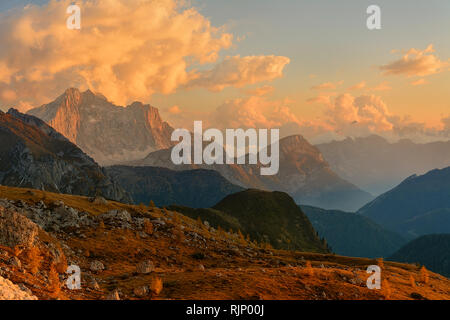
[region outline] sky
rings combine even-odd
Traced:
[[[301,134],[314,143],[352,136],[381,135],[393,140],[408,138],[421,142],[450,139],[450,2],[446,0],[386,0],[318,0],[314,1],[272,0],[195,0],[187,1],[165,0],[110,0],[74,1],[81,9],[81,30],[69,30],[66,26],[66,9],[73,1],[47,1],[3,0],[0,5],[0,109],[15,107],[22,111],[50,102],[70,87],[100,92],[117,105],[125,106],[135,100],[154,105],[172,126],[191,129],[194,120],[203,120],[206,127],[229,128],[280,128],[282,135]],[[374,4],[381,8],[381,30],[369,30],[366,25],[368,6]]]

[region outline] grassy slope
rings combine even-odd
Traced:
[[[306,251],[321,252],[327,252],[327,248],[318,237],[314,229],[306,216],[296,204],[292,198],[285,193],[279,192],[269,192],[252,189],[227,196],[212,208],[226,213],[238,219],[241,224],[244,228],[245,233],[249,234],[252,239],[256,239],[259,242],[268,242],[277,248],[288,248]]]
[[[42,241],[64,243],[75,253],[67,253],[68,260],[79,264],[85,276],[92,260],[100,260],[108,266],[107,270],[95,275],[100,286],[99,290],[87,289],[86,276],[82,280],[82,290],[63,290],[57,297],[61,299],[103,299],[113,288],[119,288],[123,299],[149,299],[136,297],[133,293],[134,288],[147,284],[155,276],[162,278],[165,286],[158,299],[383,299],[411,299],[411,293],[417,293],[429,299],[450,299],[450,280],[430,272],[430,282],[413,288],[410,282],[411,276],[419,282],[420,276],[418,266],[391,262],[384,262],[383,278],[389,282],[391,290],[368,290],[364,284],[368,276],[365,270],[367,266],[378,262],[371,259],[344,257],[336,255],[261,249],[253,247],[249,244],[244,245],[232,238],[221,238],[198,225],[194,220],[181,216],[174,220],[176,213],[151,208],[127,205],[111,202],[105,205],[93,204],[83,197],[47,193],[45,198],[37,191],[15,188],[0,187],[0,198],[23,200],[31,204],[42,200],[48,204],[59,199],[69,205],[96,215],[111,209],[122,208],[131,212],[140,211],[152,219],[163,219],[167,224],[166,229],[157,230],[151,237],[143,238],[134,230],[108,229],[102,230],[92,229],[82,230],[83,237],[71,233],[57,239],[46,234],[40,236]],[[10,266],[8,275],[14,283],[22,283],[41,299],[51,299],[46,278],[40,275],[34,276],[29,273],[29,262],[25,256],[19,255],[23,265],[22,271]],[[203,240],[195,243],[173,239],[173,231],[183,225],[185,232],[196,232]],[[136,263],[150,258],[157,268],[153,274],[145,275],[134,274]],[[0,255],[0,268],[7,265],[8,254]],[[50,262],[44,259],[40,273],[48,272]],[[0,251],[11,253],[11,249],[0,247]],[[207,269],[201,272],[197,267],[200,263]],[[307,260],[312,263],[311,269],[305,267]],[[361,284],[355,283],[354,279],[361,279]],[[202,258],[198,261],[198,253],[202,253]]]

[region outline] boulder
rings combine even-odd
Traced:
[[[132,218],[129,212],[125,210],[112,210],[108,212],[100,215],[99,214],[99,218],[103,220],[106,224],[117,226],[123,228],[131,228]]]
[[[136,268],[136,271],[141,274],[147,274],[153,272],[155,269],[153,263],[149,260],[145,261],[144,261],[138,264]]]
[[[95,260],[91,262],[90,266],[90,270],[93,272],[97,272],[101,271],[105,269],[105,267],[103,263],[97,260]]]
[[[118,290],[117,289],[111,292],[107,295],[106,300],[120,300],[120,298]]]
[[[34,242],[39,230],[38,226],[29,219],[22,215],[12,210],[0,207],[0,245],[10,247],[12,248],[16,246],[23,246],[27,248],[32,246]]]
[[[138,287],[134,289],[134,294],[139,297],[143,297],[147,296],[149,292],[149,288],[146,286],[140,286],[142,287]]]

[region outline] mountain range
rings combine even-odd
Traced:
[[[142,203],[147,204],[152,200],[156,206],[181,205],[196,208],[206,208],[214,205],[228,195],[234,193],[245,190],[243,188],[232,184],[224,178],[216,171],[199,169],[200,170],[174,171],[166,168],[150,167],[110,166],[106,168],[107,173],[117,181],[129,192],[136,204]]]
[[[406,179],[396,187],[380,196],[360,209],[358,213],[365,215],[384,227],[397,232],[409,238],[414,238],[429,233],[450,233],[450,167],[442,169],[436,169],[420,176],[414,175]]]
[[[332,251],[337,254],[348,256],[373,258],[388,257],[392,254],[407,242],[403,237],[396,233],[388,230],[377,224],[367,217],[360,214],[335,210],[328,210],[307,206],[301,206],[302,211],[307,215],[313,226],[318,232],[320,237],[325,238]]]
[[[260,176],[260,165],[188,165],[176,166],[170,161],[172,127],[162,120],[157,109],[151,106],[136,102],[126,107],[115,106],[102,95],[89,91],[82,92],[73,88],[67,90],[54,101],[37,108],[31,109],[28,114],[38,117],[66,137],[101,165],[127,164],[133,166],[143,166],[162,167],[178,171],[197,169],[215,170],[232,184],[245,188],[255,188],[265,190],[288,192],[299,204],[318,206],[327,209],[339,209],[353,212],[374,198],[371,195],[342,178],[334,172],[319,150],[299,135],[287,137],[280,141],[280,170],[276,176]]]
[[[107,174],[94,160],[84,153],[75,145],[40,119],[32,116],[23,114],[14,109],[10,109],[7,113],[0,112],[0,152],[0,184],[10,186],[25,187],[61,193],[90,196],[101,195],[109,199],[125,202],[132,201],[127,192],[119,185],[110,178]]]
[[[102,165],[110,165],[143,158],[150,152],[164,148],[168,148],[171,144],[170,137],[173,130],[167,123],[161,120],[158,109],[149,105],[145,105],[139,102],[135,102],[125,107],[116,106],[110,102],[101,94],[95,94],[90,90],[83,92],[71,87],[54,101],[39,107],[29,110],[27,114],[35,116],[46,122],[57,131],[63,135]]]
[[[319,150],[307,142],[302,136],[297,135],[284,138],[279,141],[280,151],[279,173],[272,176],[260,176],[260,164],[252,165],[248,164],[214,165],[198,165],[194,164],[186,165],[175,165],[171,160],[171,149],[165,149],[150,153],[147,157],[139,161],[133,161],[130,165],[143,166],[164,167],[174,170],[211,169],[217,171],[230,182],[244,188],[250,188],[285,192],[291,195],[297,203],[322,207],[329,209],[339,209],[353,211],[373,199],[371,195],[343,179],[333,172],[328,164],[323,158]]]
[[[423,174],[433,169],[440,169],[450,166],[450,142],[415,143],[410,140],[404,139],[392,144],[378,135],[372,135],[367,137],[351,138],[317,145],[331,169],[344,179],[377,196],[398,185],[401,181],[414,174]]]
[[[429,235],[422,236],[408,243],[391,256],[388,260],[411,263],[416,263],[427,266],[428,269],[450,278],[450,234],[431,234]]]

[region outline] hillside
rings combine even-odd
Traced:
[[[341,178],[331,170],[318,149],[310,144],[300,134],[284,138],[279,141],[280,154],[279,173],[272,176],[264,176],[260,175],[261,164],[252,165],[246,164],[218,165],[174,165],[171,160],[171,149],[161,150],[151,153],[141,161],[133,161],[129,165],[142,166],[164,167],[174,170],[208,169],[217,171],[230,182],[245,188],[251,188],[272,191],[280,191],[285,192],[292,196],[297,203],[332,209],[339,209],[352,211],[356,210],[374,198],[371,195]]]
[[[396,186],[402,181],[413,174],[423,174],[435,168],[444,168],[450,166],[450,142],[415,143],[406,139],[391,143],[378,135],[372,135],[367,137],[350,138],[340,141],[334,141],[317,145],[325,159],[330,165],[331,169],[344,179],[373,194],[379,195]]]
[[[145,167],[113,166],[106,168],[107,173],[117,181],[129,192],[136,204],[143,203],[147,204],[152,200],[157,206],[180,205],[194,208],[211,207],[226,196],[244,189],[232,184],[224,178],[218,172],[211,170],[203,170],[175,171],[165,168]]]
[[[406,240],[396,233],[387,230],[377,224],[368,218],[359,214],[333,210],[328,210],[307,206],[300,206],[305,213],[320,236],[326,239],[333,252],[340,255],[371,258],[388,257],[406,243]]]
[[[220,227],[226,230],[232,229],[235,232],[242,232],[244,236],[248,235],[250,239],[258,242],[267,243],[276,248],[300,250],[302,251],[327,252],[328,250],[323,241],[319,239],[309,220],[289,195],[279,192],[270,192],[251,189],[244,191],[229,195],[210,209],[194,209],[177,206],[168,207],[171,209],[176,210],[194,219],[200,218],[202,221],[206,221],[212,226],[216,228]]]
[[[42,121],[32,116],[22,114],[16,110],[12,109],[6,113],[0,112],[0,161],[0,185],[26,187],[56,192],[90,196],[101,195],[106,198],[126,202],[130,201],[129,195],[116,182],[111,179],[101,167],[75,145]]]
[[[174,212],[151,207],[126,205],[111,201],[104,203],[91,203],[90,198],[0,186],[0,209],[0,213],[5,224],[0,224],[0,235],[8,235],[0,238],[0,276],[19,286],[21,290],[40,299],[68,299],[81,300],[104,299],[142,300],[161,299],[223,299],[227,300],[262,299],[289,300],[293,299],[312,300],[450,299],[450,280],[430,271],[428,283],[421,283],[420,271],[417,266],[385,261],[383,268],[383,279],[390,285],[378,290],[369,290],[365,284],[367,278],[366,267],[378,263],[371,259],[343,257],[336,255],[274,250],[243,241],[235,234],[222,233]],[[80,266],[82,274],[81,290],[70,290],[64,287],[57,289],[67,278],[64,272],[67,261]],[[412,277],[417,285],[411,286]],[[60,280],[56,280],[55,274],[61,276]],[[36,259],[35,250],[41,258]],[[21,249],[13,249],[19,245]]]
[[[285,193],[279,192],[270,192],[251,189],[230,195],[225,198],[212,208],[221,211],[237,219],[244,228],[245,233],[249,234],[251,239],[255,239],[259,242],[269,242],[276,248],[287,248],[305,251],[326,252],[327,248],[318,238],[314,229],[306,216],[296,204],[290,196]]]
[[[62,134],[102,165],[111,165],[142,158],[150,152],[171,146],[170,136],[173,129],[165,122],[161,118],[157,109],[149,105],[145,105],[139,102],[135,102],[125,107],[117,106],[108,101],[103,95],[94,93],[90,90],[83,92],[71,87],[54,101],[29,111],[28,114],[38,117]]]
[[[450,167],[439,170],[433,170],[421,176],[412,176],[405,180],[395,188],[381,195],[371,202],[361,208],[358,212],[370,218],[379,224],[393,231],[399,232],[405,236],[410,238],[419,236],[423,232],[435,233],[448,230],[448,211],[444,210],[439,212],[435,211],[450,208]],[[426,220],[426,230],[424,224]]]
[[[431,235],[426,235],[418,238],[408,243],[391,256],[389,260],[412,263],[417,263],[426,266],[428,269],[448,277],[450,277],[450,234],[433,234]]]

